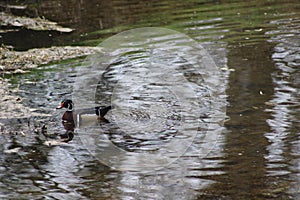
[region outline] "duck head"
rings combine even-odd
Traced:
[[[68,110],[66,111],[73,111],[74,104],[73,104],[72,100],[68,99],[65,99],[61,101],[61,105],[56,108],[56,109],[60,109],[65,108]]]

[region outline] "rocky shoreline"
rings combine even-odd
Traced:
[[[24,73],[31,69],[38,67],[38,66],[73,58],[85,56],[97,53],[101,51],[101,49],[96,47],[76,46],[55,46],[48,48],[40,48],[30,49],[26,51],[15,51],[13,48],[15,47],[6,46],[2,44],[0,47],[0,74]],[[47,30],[55,31],[63,33],[68,33],[74,31],[74,29],[66,27],[61,26],[56,22],[51,21],[43,17],[39,17],[17,16],[12,13],[12,9],[22,10],[26,9],[26,6],[16,5],[8,5],[0,3],[0,26],[3,27],[0,31],[4,33],[8,32],[17,31],[21,29],[28,29],[36,31],[43,31]]]
[[[0,12],[0,25],[5,27],[20,28],[26,28],[28,29],[40,31],[45,30],[51,30],[68,33],[73,31],[73,29],[65,27],[60,26],[55,22],[50,21],[46,19],[38,17],[36,18],[31,18],[24,16],[21,17],[12,15],[12,14],[4,12]]]
[[[36,68],[42,65],[82,56],[85,56],[97,53],[101,51],[101,48],[95,47],[80,47],[67,46],[63,47],[56,47],[36,49],[32,49],[24,52],[14,51],[6,47],[0,47],[0,74],[5,75],[9,74],[26,73],[31,69]],[[2,97],[0,100],[0,119],[17,118],[26,118],[34,115],[34,111],[29,108],[25,107],[22,103],[22,99],[16,94],[18,89],[10,89],[10,85],[9,80],[5,79],[4,77],[0,77],[0,96]],[[1,121],[0,123],[0,129],[1,127]]]
[[[23,105],[22,100],[18,95],[18,88],[11,88],[11,82],[4,75],[12,74],[25,73],[42,65],[46,65],[55,62],[60,62],[64,60],[91,55],[101,52],[101,48],[96,47],[78,46],[55,46],[47,48],[36,48],[25,51],[16,51],[13,47],[2,44],[0,47],[0,121],[0,135],[2,128],[1,121],[16,118],[27,118],[35,115],[34,110]],[[12,9],[23,10],[27,7],[21,6],[13,6],[0,3],[0,24],[2,28],[0,31],[1,33],[14,32],[23,29],[28,29],[36,31],[43,31],[48,30],[66,33],[74,31],[73,29],[60,26],[56,22],[50,21],[42,17],[36,17],[32,18],[27,16],[16,16],[10,12]]]
[[[14,51],[6,47],[0,47],[0,73],[4,74],[21,73],[26,73],[30,69],[37,68],[38,66],[48,64],[52,62],[58,62],[64,60],[78,57],[85,56],[101,52],[101,48],[97,47],[85,47],[65,46],[63,47],[55,47],[45,48],[31,49],[27,51]]]

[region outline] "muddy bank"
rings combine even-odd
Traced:
[[[100,51],[100,49],[95,47],[88,47],[60,46],[55,46],[47,48],[38,48],[30,49],[26,51],[14,51],[13,48],[15,47],[10,47],[3,45],[0,48],[0,73],[10,74],[13,73],[23,73],[27,70],[35,68],[41,65],[48,64],[52,62],[58,62],[64,60],[78,57],[85,56],[96,53]],[[50,21],[44,18],[40,17],[32,18],[25,16],[15,16],[9,11],[13,8],[14,9],[22,10],[27,7],[21,6],[0,5],[0,7],[5,8],[5,12],[0,12],[0,26],[2,27],[0,31],[4,33],[17,31],[21,29],[25,29],[37,31],[56,31],[62,33],[66,33],[71,32],[75,29],[60,26],[57,22]]]
[[[64,47],[55,47],[47,48],[31,49],[24,52],[14,51],[8,48],[4,47],[0,47],[0,72],[5,74],[18,73],[25,73],[27,70],[35,68],[41,65],[48,64],[52,62],[56,62],[68,59],[94,54],[101,51],[101,49],[97,47],[80,47],[66,46]]]
[[[31,18],[23,16],[22,17],[11,15],[13,14],[2,12],[0,12],[0,25],[4,27],[19,28],[24,28],[41,31],[42,30],[52,30],[62,32],[71,32],[74,30],[73,29],[65,27],[60,26],[55,22],[53,22],[43,18]],[[11,31],[9,30],[1,30],[4,31]]]

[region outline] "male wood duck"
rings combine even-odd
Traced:
[[[64,134],[49,134],[47,130],[47,126],[45,125],[42,127],[41,132],[45,137],[51,139],[56,139],[54,140],[50,140],[45,142],[45,144],[50,145],[48,146],[57,145],[62,143],[66,143],[72,140],[74,136],[74,132],[75,128],[76,127],[75,122],[79,124],[77,125],[82,125],[82,121],[85,122],[82,119],[84,113],[90,113],[93,109],[85,109],[81,110],[80,114],[77,115],[74,111],[74,105],[71,99],[65,99],[63,100],[62,100],[60,105],[55,109],[60,109],[64,108],[67,109],[63,115],[62,118],[62,123],[64,127],[65,131],[66,130]],[[108,111],[112,109],[111,105],[106,107],[95,107],[94,110],[97,115],[94,117],[90,115],[89,114],[86,120],[86,121],[90,121],[90,120],[94,121],[95,117],[97,116],[97,119],[103,122],[109,122],[108,120],[104,118]],[[84,125],[90,125],[88,124],[90,123],[86,124]],[[59,136],[59,138],[56,137]]]
[[[63,115],[62,118],[62,122],[65,127],[64,123],[67,124],[68,124],[68,123],[72,125],[73,124],[74,124],[74,128],[73,129],[75,128],[74,113],[75,114],[73,111],[74,104],[73,104],[72,100],[68,99],[65,99],[61,101],[61,105],[56,108],[56,109],[60,109],[65,108],[67,109]],[[66,130],[68,130],[67,128]]]
[[[64,99],[63,101],[62,99],[61,105],[56,108],[56,109],[60,109],[65,108],[67,109],[65,113],[63,114],[62,118],[62,122],[67,131],[68,129],[69,131],[68,127],[65,126],[69,125],[74,125],[75,128],[75,122],[80,123],[80,120],[74,120],[77,119],[77,116],[74,111],[74,105],[71,99]],[[107,113],[108,111],[112,109],[112,106],[103,107],[99,107],[99,106],[94,108],[95,112],[98,117],[98,120],[106,122],[108,122],[108,120],[104,117]],[[81,117],[80,115],[78,119],[81,119],[82,115]]]

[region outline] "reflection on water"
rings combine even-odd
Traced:
[[[277,35],[273,37],[268,41],[277,44],[274,48],[274,53],[272,54],[272,58],[275,63],[276,68],[276,72],[272,73],[272,79],[274,83],[274,97],[268,102],[273,106],[266,111],[271,112],[272,118],[267,120],[268,123],[271,128],[271,132],[265,134],[266,136],[271,143],[268,147],[268,153],[265,158],[271,163],[267,167],[270,176],[283,176],[290,177],[292,181],[289,188],[289,191],[295,199],[299,197],[300,192],[299,181],[299,142],[297,141],[299,138],[299,99],[299,89],[300,46],[300,30],[300,19],[287,19],[283,20],[278,20],[270,22],[279,24],[278,29],[268,33],[271,34],[276,31]]]
[[[170,165],[157,171],[140,172],[131,170],[117,171],[102,164],[97,157],[91,155],[80,135],[84,133],[84,127],[75,130],[74,138],[71,142],[54,146],[43,145],[46,139],[36,132],[44,124],[48,124],[48,133],[64,133],[61,123],[61,113],[54,109],[63,97],[71,96],[74,83],[78,80],[77,74],[78,66],[83,64],[82,60],[44,67],[29,74],[12,77],[12,89],[19,84],[19,89],[14,91],[22,98],[22,104],[36,115],[30,118],[11,118],[1,115],[1,123],[0,148],[0,197],[4,199],[18,199],[21,194],[24,199],[111,199],[290,199],[299,199],[299,152],[299,20],[298,1],[262,1],[249,1],[245,2],[227,1],[200,2],[150,1],[146,3],[130,3],[122,1],[114,1],[99,3],[95,1],[75,3],[71,1],[41,1],[36,8],[38,12],[34,12],[67,26],[76,26],[77,31],[68,36],[64,35],[52,35],[52,44],[77,40],[95,44],[110,35],[129,28],[139,26],[163,25],[183,31],[202,43],[212,55],[218,67],[223,69],[220,79],[227,86],[226,95],[218,96],[228,100],[227,111],[228,119],[224,127],[207,117],[204,106],[199,108],[201,120],[210,125],[207,131],[217,132],[219,136],[213,147],[214,151],[203,158],[200,147],[205,146],[199,133],[190,148],[178,159]],[[178,140],[185,138],[168,128],[177,126],[182,117],[180,105],[176,103],[177,97],[160,84],[156,85],[149,82],[129,92],[131,96],[119,96],[136,106],[129,109],[128,113],[122,111],[117,119],[113,118],[113,112],[109,115],[111,123],[97,125],[100,129],[84,136],[93,136],[90,141],[104,137],[125,150],[150,152],[157,145],[171,141],[176,134]],[[97,89],[97,103],[87,99],[85,103],[89,106],[110,104],[111,89],[121,77],[117,75],[135,67],[141,69],[138,74],[126,74],[131,78],[138,80],[146,74],[148,68],[143,68],[143,63],[148,62],[149,52],[137,50],[111,62],[109,67],[95,75],[99,81],[90,84]],[[157,130],[166,129],[162,137],[153,141],[153,135],[144,135],[139,131],[134,132],[129,139],[125,133],[131,129],[119,130],[116,121],[125,124],[129,119],[130,125],[148,123],[154,123],[155,113],[143,112],[160,93],[169,94],[155,106],[169,105],[168,109],[159,111],[163,115],[170,116],[171,120],[157,126]],[[198,91],[202,101],[199,105],[206,102],[202,99],[207,91],[196,70],[187,65],[183,59],[167,56],[159,51],[154,53],[156,59],[168,61],[168,67],[183,67],[179,71]],[[119,88],[123,90],[129,84],[124,80]],[[226,88],[212,85],[210,89],[223,90]],[[159,46],[165,40],[150,41]],[[116,105],[124,106],[123,101],[117,101]],[[198,57],[194,53],[187,61]],[[106,144],[90,143],[97,147]],[[83,103],[79,101],[77,108],[83,107]],[[165,38],[168,43],[175,39]],[[123,165],[132,165],[136,160]],[[91,92],[86,89],[83,94]],[[114,52],[120,55],[125,52]],[[2,35],[4,39],[10,35]],[[217,105],[224,105],[215,101]],[[146,91],[151,91],[152,96]]]

